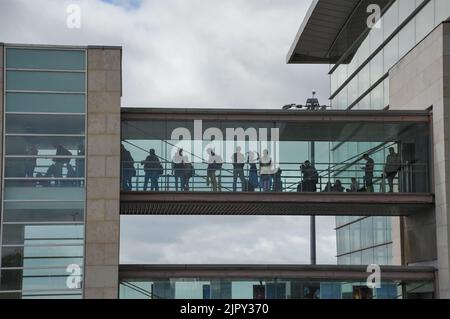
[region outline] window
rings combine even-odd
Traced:
[[[428,33],[430,33],[435,25],[434,12],[435,14],[434,7],[434,1],[431,1],[417,14],[416,19],[416,37],[417,41],[420,41],[425,38]]]
[[[36,296],[26,290],[41,290],[42,295],[81,297],[81,289],[69,290],[66,284],[67,275],[66,266],[74,264],[83,265],[84,251],[85,162],[86,108],[86,51],[77,49],[71,50],[25,48],[6,48],[6,60],[5,129],[4,133],[5,147],[3,158],[5,177],[3,192],[3,211],[1,259],[2,277],[0,291],[21,290],[23,298]],[[48,289],[58,290],[49,294]]]

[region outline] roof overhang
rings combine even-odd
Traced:
[[[287,62],[292,64],[296,63],[303,64],[333,64],[338,62],[344,54],[351,56],[347,53],[350,49],[358,47],[364,36],[369,30],[367,20],[370,14],[367,7],[374,4],[379,5],[383,14],[394,1],[390,0],[313,0],[304,20],[289,51],[287,58]]]

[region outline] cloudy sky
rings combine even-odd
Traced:
[[[312,0],[60,0],[0,0],[0,42],[15,43],[92,45],[119,45],[123,47],[123,106],[233,108],[278,108],[289,103],[303,103],[313,90],[317,90],[322,103],[326,103],[329,92],[327,66],[286,65],[286,55],[309,5]],[[309,217],[125,217],[121,224],[121,263],[307,263],[309,259]],[[318,223],[318,258],[320,263],[335,263],[335,250],[334,218],[319,218]],[[68,8],[72,3],[81,7],[81,28],[67,28]]]

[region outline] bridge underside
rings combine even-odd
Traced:
[[[282,279],[310,280],[351,281],[360,281],[365,282],[368,276],[367,267],[361,266],[350,266],[328,265],[324,266],[296,265],[120,265],[119,274],[120,280],[161,280],[173,278],[234,279],[271,279],[275,278]],[[382,280],[389,281],[416,282],[426,281],[429,282],[434,282],[435,276],[435,269],[431,267],[413,267],[391,266],[381,266]]]
[[[386,194],[364,193],[325,193],[236,193],[170,193],[127,192],[121,194],[121,215],[284,215],[307,216],[406,216],[416,214],[434,208],[434,196],[430,194]]]

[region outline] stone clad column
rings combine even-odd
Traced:
[[[89,47],[87,54],[88,59],[87,136],[86,158],[87,172],[87,199],[85,249],[85,270],[84,297],[88,299],[109,299],[118,298],[119,257],[120,223],[120,123],[121,75],[121,61],[122,49],[117,47]]]
[[[414,110],[425,110],[432,106],[433,112],[433,136],[431,172],[433,176],[432,187],[435,194],[436,209],[409,216],[404,220],[405,230],[404,238],[406,263],[416,265],[434,265],[438,268],[437,279],[438,297],[444,299],[450,299],[450,137],[450,22],[445,22],[440,25],[390,70],[390,109],[395,110],[403,109]]]

